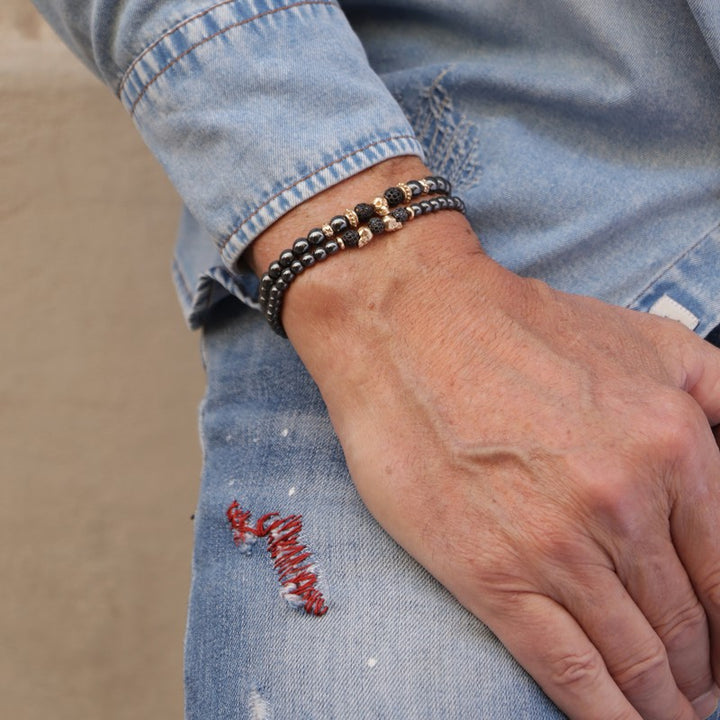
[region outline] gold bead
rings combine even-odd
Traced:
[[[384,197],[378,197],[373,200],[372,204],[375,209],[377,214],[381,217],[390,213],[390,209],[386,200]]]
[[[372,232],[366,227],[362,227],[359,231],[360,238],[358,243],[358,247],[361,248],[367,245],[374,237]]]
[[[408,213],[409,217],[408,216],[408,221],[412,220],[414,217],[414,212],[411,206],[408,205],[405,209]]]
[[[405,203],[411,202],[412,198],[412,191],[410,187],[405,183],[398,183],[397,187],[402,191],[404,195],[404,199]]]
[[[422,188],[425,194],[429,194],[430,192],[430,188],[427,182],[423,179],[422,179],[418,181]]]
[[[391,215],[388,215],[382,218],[385,226],[386,231],[391,232],[396,231],[402,228],[402,224],[395,218]]]
[[[335,238],[336,241],[340,250],[345,250],[346,248],[345,244],[341,237],[337,236],[339,237]]]
[[[324,224],[321,228],[322,233],[328,238],[332,238],[334,236],[334,232],[332,228],[329,224]]]
[[[350,209],[346,209],[344,214],[349,223],[352,228],[356,229],[359,225],[359,220],[357,215],[354,210]]]

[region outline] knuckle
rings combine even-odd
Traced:
[[[707,632],[707,624],[704,609],[697,599],[694,598],[684,606],[674,609],[672,613],[655,624],[655,630],[669,653],[683,648],[692,643],[696,643],[699,635]]]
[[[617,684],[627,696],[634,696],[649,697],[666,679],[669,668],[664,646],[659,638],[648,643],[648,647],[642,652],[638,652],[621,665],[609,669]]]
[[[648,512],[648,489],[642,481],[642,475],[626,468],[621,468],[600,478],[593,483],[585,486],[585,500],[591,517],[613,534],[616,538],[628,541],[642,540],[647,534],[648,525],[653,519],[653,514]]]
[[[666,389],[658,400],[654,422],[651,421],[651,441],[658,449],[662,451],[664,456],[674,458],[681,457],[694,450],[698,434],[706,423],[699,407],[690,395],[677,389]]]
[[[587,687],[591,687],[597,683],[605,669],[603,661],[597,650],[591,648],[582,652],[564,654],[554,658],[549,658],[550,675],[551,681],[555,686],[580,692]]]

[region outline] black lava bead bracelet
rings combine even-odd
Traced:
[[[391,187],[370,203],[361,203],[339,215],[333,217],[321,227],[312,229],[305,237],[298,238],[290,249],[284,250],[276,261],[272,262],[260,281],[259,301],[265,316],[273,330],[283,337],[287,337],[280,318],[283,298],[291,283],[307,269],[344,249],[365,247],[376,235],[399,230],[406,223],[418,217],[444,210],[454,210],[465,213],[464,204],[460,198],[450,196],[452,186],[446,179],[438,176],[432,176],[419,180],[413,180]],[[424,200],[412,202],[424,194],[434,196]]]

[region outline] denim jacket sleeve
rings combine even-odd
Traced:
[[[203,311],[217,297],[230,291],[252,305],[257,281],[243,266],[241,255],[247,245],[282,214],[327,187],[388,157],[423,153],[404,114],[366,59],[365,51],[335,0],[224,0],[206,3],[192,0],[34,0],[41,12],[76,54],[115,91],[149,147],[158,158],[186,204],[174,272],[187,318],[191,326],[201,324]]]

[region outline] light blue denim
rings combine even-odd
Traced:
[[[204,326],[204,354],[209,380],[201,424],[205,462],[196,522],[196,546],[187,640],[187,717],[201,719],[413,718],[484,719],[562,717],[489,632],[386,536],[364,509],[353,488],[318,392],[289,345],[272,334],[254,309],[258,281],[243,267],[242,250],[282,213],[332,184],[388,157],[414,153],[452,181],[486,250],[507,267],[564,289],[645,311],[665,296],[693,318],[696,332],[705,334],[720,323],[720,10],[717,0],[229,0],[203,3],[196,0],[35,0],[68,44],[118,95],[185,202],[173,272],[186,319],[192,327]],[[256,519],[265,512],[303,515],[302,541],[312,553],[317,583],[331,609],[321,618],[293,609],[285,602],[263,538],[244,554],[233,544],[224,510],[236,498]]]

